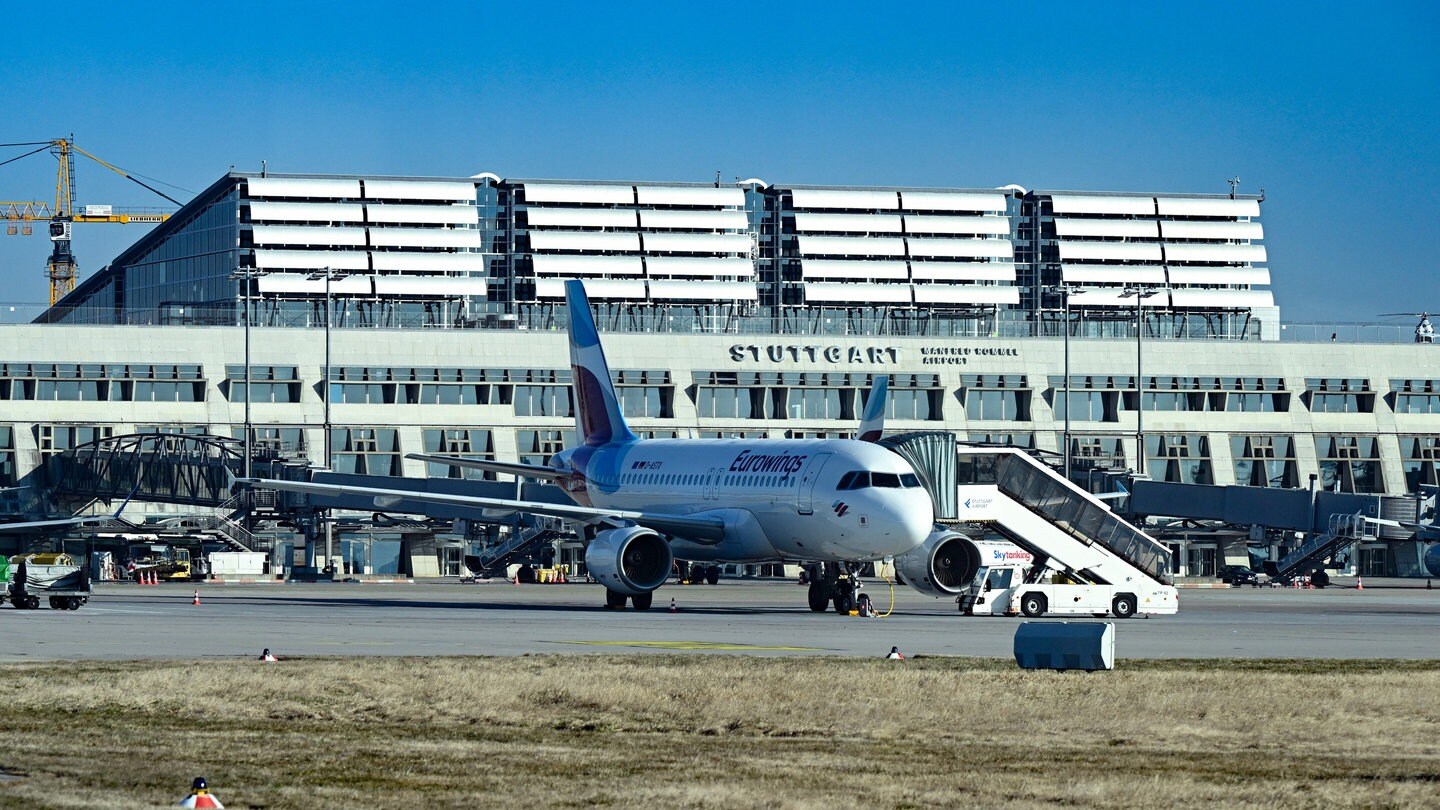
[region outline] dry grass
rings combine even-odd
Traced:
[[[228,807],[417,807],[513,801],[528,806],[772,807],[1016,805],[1149,806],[1433,806],[1440,789],[1440,662],[1149,662],[1106,674],[1019,672],[1010,663],[953,659],[886,661],[722,656],[559,657],[293,660],[275,664],[138,662],[0,666],[0,700],[7,708],[0,769],[27,778],[0,785],[0,807],[173,806],[194,775],[205,774]]]

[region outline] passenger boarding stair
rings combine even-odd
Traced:
[[[1344,550],[1369,537],[1373,539],[1375,535],[1374,529],[1380,525],[1394,522],[1368,518],[1363,515],[1334,514],[1330,516],[1327,531],[1312,537],[1278,561],[1265,561],[1263,567],[1268,576],[1277,579],[1288,579],[1326,567],[1326,562],[1332,560]]]
[[[957,518],[961,521],[990,523],[1013,542],[1078,582],[1149,589],[1173,586],[1170,549],[1119,517],[1105,504],[1020,449],[960,447],[959,454]]]
[[[513,559],[533,553],[543,544],[565,534],[563,521],[546,517],[527,515],[512,531],[508,539],[484,550],[479,555],[466,555],[465,566],[477,576],[488,576],[507,565]]]

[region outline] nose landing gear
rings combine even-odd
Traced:
[[[858,575],[860,563],[817,563],[811,569],[809,581],[808,602],[810,609],[815,612],[824,612],[832,606],[836,614],[847,615],[856,608],[858,590],[861,584]]]

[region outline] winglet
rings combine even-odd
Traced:
[[[858,440],[872,443],[879,440],[883,432],[888,400],[888,375],[878,375],[874,379],[866,401],[857,436]]]
[[[577,440],[591,446],[634,441],[636,437],[624,420],[583,283],[578,280],[568,280],[565,285],[569,322],[569,343],[572,369],[576,416]]]

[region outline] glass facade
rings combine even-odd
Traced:
[[[1004,189],[926,189],[703,184],[506,180],[486,174],[472,178],[374,178],[328,175],[256,175],[228,174],[42,318],[77,323],[229,324],[245,316],[267,325],[411,328],[552,328],[564,325],[563,280],[586,278],[604,328],[637,331],[724,331],[988,337],[1058,334],[1055,302],[1041,297],[1040,287],[1073,280],[1085,289],[1071,306],[1076,336],[1133,336],[1134,318],[1118,317],[1133,305],[1116,297],[1122,285],[1137,279],[1179,293],[1141,313],[1149,337],[1261,338],[1253,307],[1272,310],[1256,200],[1209,195],[1077,195],[1148,206],[1148,215],[1057,215],[1059,194]]]

